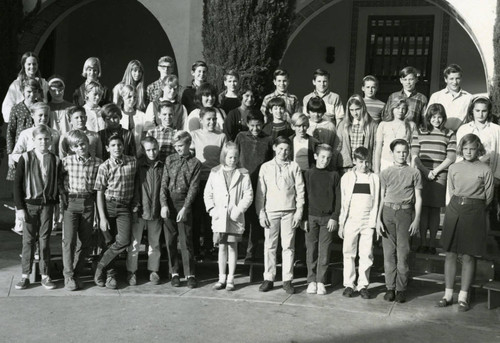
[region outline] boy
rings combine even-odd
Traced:
[[[460,66],[456,64],[450,64],[444,71],[444,80],[446,84],[446,88],[432,94],[429,101],[428,106],[434,103],[439,103],[443,105],[446,111],[447,116],[447,120],[445,124],[445,127],[456,132],[460,126],[467,113],[468,106],[473,98],[471,94],[461,88],[462,70]]]
[[[103,161],[99,158],[91,155],[89,151],[89,138],[83,131],[73,130],[67,133],[67,143],[73,153],[62,159],[63,176],[65,189],[62,195],[62,207],[64,211],[64,218],[62,247],[64,270],[64,279],[65,289],[72,291],[80,288],[77,277],[90,253],[94,219],[95,192],[94,188],[98,170]],[[80,242],[79,248],[75,255],[77,236]]]
[[[99,105],[99,101],[100,101],[103,94],[103,88],[98,82],[92,81],[85,86],[85,103],[83,106],[85,110],[87,117],[87,127],[90,131],[97,132],[105,128],[105,124],[100,114],[101,108]]]
[[[186,107],[188,114],[198,107],[195,101],[197,89],[204,83],[206,82],[208,72],[208,68],[207,64],[203,61],[196,61],[191,68],[191,75],[193,76],[193,80],[191,86],[187,86],[182,93],[181,99],[181,103]]]
[[[333,122],[329,120],[323,120],[326,112],[326,105],[324,101],[319,97],[311,97],[306,106],[307,112],[310,119],[309,123],[310,123],[307,133],[311,136],[317,139],[321,143],[330,145],[334,150],[338,150],[340,142],[337,132],[335,121]]]
[[[162,96],[165,84],[166,78],[174,73],[175,67],[175,62],[173,58],[169,56],[162,56],[158,61],[158,66],[157,68],[160,74],[160,78],[147,86],[147,98],[149,103],[156,101]]]
[[[115,103],[111,103],[103,106],[101,113],[102,118],[105,123],[105,129],[98,132],[102,143],[104,144],[108,141],[110,137],[118,135],[123,138],[124,146],[123,154],[130,156],[136,156],[136,148],[134,136],[132,131],[127,130],[123,129],[120,123],[122,117],[122,113],[119,107]],[[102,151],[102,157],[104,160],[108,159],[110,155],[107,149]]]
[[[95,284],[101,287],[105,286],[110,289],[116,289],[117,285],[114,265],[114,261],[116,257],[127,249],[130,243],[131,227],[131,202],[134,192],[135,175],[137,167],[137,162],[135,157],[124,155],[124,144],[123,137],[119,135],[115,135],[109,137],[106,143],[106,149],[110,156],[107,160],[100,165],[98,172],[94,189],[97,191],[97,206],[99,214],[100,228],[104,236],[106,244],[113,242],[103,254],[97,265],[94,280]],[[104,271],[108,277],[104,280]]]
[[[378,90],[379,85],[378,80],[375,76],[368,75],[363,78],[362,85],[361,89],[364,95],[363,99],[366,105],[367,110],[372,119],[378,124],[382,120],[381,116],[385,103],[376,98],[376,94]]]
[[[158,117],[161,121],[161,125],[157,126],[153,129],[149,130],[146,135],[155,138],[159,146],[159,157],[160,161],[165,162],[166,157],[170,155],[175,152],[173,145],[173,137],[177,131],[173,128],[174,106],[171,102],[165,101],[161,101],[159,105],[159,112]]]
[[[260,167],[263,163],[272,159],[273,155],[272,145],[273,145],[271,137],[262,131],[264,120],[262,113],[258,110],[252,109],[247,117],[248,131],[239,132],[234,142],[238,146],[240,159],[240,166],[248,170],[252,185],[252,189],[256,190]],[[255,207],[255,202],[253,202],[245,213],[245,221],[248,233],[248,242],[247,251],[245,259],[246,264],[255,260],[255,251],[260,238],[263,237]]]
[[[283,117],[289,122],[291,117],[293,113],[300,111],[300,102],[296,96],[288,92],[289,80],[289,75],[287,71],[282,69],[277,69],[273,74],[273,83],[276,87],[274,92],[269,94],[264,97],[261,107],[261,112],[265,114],[268,107],[268,102],[272,99],[278,97],[284,99],[286,115]]]
[[[342,103],[339,95],[329,90],[329,81],[330,75],[328,71],[321,69],[317,69],[314,73],[312,83],[315,88],[313,92],[305,96],[303,100],[303,107],[306,108],[309,101],[312,97],[318,97],[322,99],[325,103],[326,107],[326,111],[325,116],[327,120],[335,124],[340,123],[344,116],[344,111]]]
[[[181,130],[184,126],[187,121],[188,114],[185,106],[180,103],[178,93],[179,95],[179,88],[178,79],[176,75],[170,75],[165,78],[162,97],[149,104],[146,110],[146,116],[149,118],[154,118],[155,123],[162,122],[159,119],[159,115],[161,108],[161,103],[166,102],[170,103],[172,105],[173,113],[173,127],[177,130]]]
[[[315,165],[315,161],[314,155],[317,146],[321,142],[308,134],[309,124],[309,119],[304,113],[295,113],[292,117],[292,123],[295,133],[289,137],[292,143],[290,156],[292,161],[295,161],[303,172]]]
[[[330,258],[330,248],[333,241],[333,231],[337,230],[339,217],[341,200],[340,191],[340,175],[335,171],[331,171],[327,168],[330,164],[333,153],[333,148],[326,144],[321,144],[316,147],[314,155],[316,161],[315,166],[305,171],[304,177],[308,202],[307,211],[308,229],[305,235],[307,251],[307,267],[308,271],[307,280],[308,283],[307,294],[314,294],[325,295],[326,291],[325,287],[326,275]]]
[[[359,246],[359,260],[357,289],[363,299],[369,299],[370,295],[368,290],[370,269],[373,263],[372,245],[373,235],[376,224],[379,205],[380,181],[378,176],[370,171],[370,165],[369,161],[370,153],[366,147],[358,147],[353,154],[353,160],[354,168],[341,177],[341,195],[342,203],[339,224],[339,237],[344,240],[343,245],[344,269],[344,287],[343,296],[350,297],[354,296],[356,274],[355,261]]]
[[[238,95],[238,91],[239,75],[236,70],[231,70],[225,71],[224,78],[224,82],[225,90],[219,94],[218,98],[220,106],[224,111],[227,114],[232,110],[239,107],[241,103],[241,101]]]
[[[88,146],[89,152],[91,156],[96,157],[102,158],[102,143],[100,138],[97,132],[92,131],[88,130],[86,126],[87,118],[86,113],[84,108],[80,106],[74,106],[68,110],[68,116],[70,121],[70,125],[72,130],[79,130],[85,133],[89,140]],[[73,152],[69,145],[68,140],[67,134],[63,134],[60,140],[59,147],[59,157],[62,159]]]
[[[174,137],[174,148],[177,153],[171,155],[166,158],[160,191],[161,217],[165,219],[166,229],[166,236],[170,273],[172,278],[171,283],[173,287],[180,287],[178,254],[177,245],[179,239],[181,250],[184,274],[187,280],[187,287],[194,288],[198,285],[195,277],[194,262],[192,219],[191,207],[197,194],[199,187],[199,180],[201,169],[201,162],[194,157],[190,152],[190,148],[192,140],[191,135],[185,131],[178,131]]]
[[[284,99],[280,97],[275,97],[268,101],[266,108],[267,114],[272,116],[272,120],[268,122],[264,126],[263,130],[267,135],[271,136],[272,140],[279,136],[288,137],[294,133],[289,123],[284,119],[286,114],[286,103]]]
[[[409,166],[406,161],[409,153],[409,146],[405,139],[396,139],[389,145],[393,156],[394,165],[385,169],[380,173],[381,189],[381,197],[376,229],[379,236],[383,236],[384,265],[385,279],[387,290],[383,298],[387,301],[395,301],[401,303],[406,301],[406,290],[409,272],[408,257],[410,250],[409,238],[418,232],[422,201],[421,195],[422,183],[420,171]]]
[[[54,207],[58,202],[58,191],[61,186],[58,180],[60,173],[60,160],[48,150],[51,143],[51,132],[46,125],[39,125],[33,131],[34,149],[22,154],[17,165],[14,184],[14,200],[16,207],[16,217],[24,223],[22,257],[22,278],[15,286],[16,289],[25,289],[30,285],[29,276],[31,274],[37,236],[39,237],[41,283],[47,290],[56,288],[50,277],[50,237],[53,223],[52,219]]]
[[[276,273],[276,254],[278,243],[278,238],[281,234],[282,256],[282,271],[283,289],[289,294],[293,294],[295,290],[292,284],[293,274],[295,230],[302,218],[304,203],[304,183],[302,173],[297,163],[289,160],[291,141],[287,138],[279,136],[275,139],[273,147],[276,157],[272,160],[263,164],[260,170],[256,199],[256,209],[259,216],[260,225],[265,228],[264,233],[265,237],[264,256],[264,281],[259,288],[259,291],[266,292],[272,289]]]
[[[128,273],[128,277],[129,285],[134,286],[137,284],[136,274],[138,262],[139,248],[141,243],[143,232],[146,228],[148,235],[148,242],[149,246],[148,257],[148,269],[150,272],[150,282],[154,285],[159,285],[160,279],[158,274],[161,254],[160,247],[160,238],[163,222],[160,216],[160,189],[164,165],[163,161],[159,159],[159,145],[155,138],[151,137],[145,137],[140,141],[145,155],[138,158],[135,186],[135,192],[132,204],[133,219],[132,228],[131,244],[128,249],[126,266]]]
[[[399,96],[405,98],[408,105],[408,109],[406,119],[415,123],[418,128],[425,117],[425,111],[428,101],[427,97],[416,90],[416,85],[418,81],[419,73],[416,68],[409,66],[404,68],[399,72],[400,82],[404,88],[401,91],[395,92],[389,96],[385,106],[382,119],[391,118],[392,114],[390,112],[390,104],[393,103],[394,98]]]

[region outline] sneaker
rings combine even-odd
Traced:
[[[180,285],[180,279],[178,275],[173,275],[171,281],[171,285],[174,287],[179,287]]]
[[[101,287],[105,287],[105,283],[104,275],[102,269],[98,268],[96,268],[96,271],[94,277],[94,281],[97,286]]]
[[[325,286],[323,283],[317,283],[317,294],[320,295],[325,295],[327,294]]]
[[[405,303],[406,301],[406,296],[404,291],[398,291],[397,293],[396,291],[395,301],[398,303]]]
[[[30,281],[28,277],[22,277],[20,281],[15,285],[15,289],[21,290],[24,289],[28,288],[30,284]]]
[[[342,295],[345,297],[351,298],[352,297],[354,293],[354,289],[351,287],[346,287],[343,292]]]
[[[65,284],[64,288],[69,291],[74,291],[78,289],[78,287],[74,278],[72,277],[66,277],[65,280]]]
[[[384,300],[385,300],[389,302],[391,302],[395,300],[395,291],[393,290],[387,290],[384,296]]]
[[[265,279],[259,288],[259,291],[262,292],[267,292],[273,289],[273,281],[266,280]]]
[[[151,283],[154,285],[158,285],[160,282],[160,278],[157,272],[151,272],[150,274],[150,278],[149,278]]]
[[[218,282],[214,284],[212,288],[215,290],[220,290],[226,287],[226,284],[222,282],[218,281]]]
[[[228,282],[226,285],[226,291],[233,291],[235,290],[235,286],[233,282]]]
[[[292,281],[284,281],[283,284],[283,288],[287,294],[294,294],[295,292],[295,290],[292,284]]]
[[[360,296],[364,299],[370,299],[370,295],[368,289],[365,287],[363,287],[363,288],[359,290]]]
[[[114,276],[108,276],[105,284],[106,288],[111,289],[116,289],[117,287],[117,282]]]
[[[316,294],[317,290],[317,286],[316,282],[310,282],[308,285],[306,292],[308,294]]]
[[[130,286],[136,286],[137,284],[136,274],[131,272],[128,272],[127,281]]]
[[[56,286],[53,282],[49,276],[48,276],[41,280],[41,284],[43,285],[45,289],[50,290],[55,289],[56,287]]]
[[[193,276],[191,276],[187,278],[187,287],[191,289],[196,288],[197,286],[197,281],[195,277]]]

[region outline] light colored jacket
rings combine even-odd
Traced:
[[[339,218],[339,225],[343,227],[350,215],[349,211],[354,187],[357,179],[356,174],[352,169],[341,177],[341,210]],[[374,173],[370,172],[369,176],[370,192],[372,199],[370,214],[368,224],[370,228],[375,228],[376,224],[380,200],[380,181],[378,176]]]
[[[235,170],[230,183],[229,190],[226,186],[222,165],[218,165],[211,170],[204,192],[204,200],[207,212],[211,213],[212,219],[212,228],[213,232],[229,233],[234,234],[243,234],[245,227],[244,213],[249,207],[253,200],[253,192],[249,174],[247,170],[243,168]]]

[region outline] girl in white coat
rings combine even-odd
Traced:
[[[252,203],[253,197],[253,192],[249,175],[247,170],[242,168],[237,168],[239,159],[239,153],[238,148],[233,142],[228,142],[223,146],[220,157],[221,164],[211,170],[204,192],[204,200],[207,211],[212,218],[212,229],[214,233],[214,245],[219,247],[218,261],[219,271],[219,280],[212,288],[219,290],[224,288],[230,291],[234,290],[234,274],[236,267],[238,253],[237,248],[237,244],[241,241],[245,226],[244,213]],[[228,272],[226,280],[226,263],[228,266]]]

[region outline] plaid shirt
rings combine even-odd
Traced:
[[[190,155],[186,157],[180,155],[176,153],[167,157],[163,174],[160,193],[160,202],[162,207],[167,206],[167,199],[174,194],[178,197],[185,197],[184,203],[184,207],[187,208],[191,206],[198,192],[200,175],[202,164],[198,159]]]
[[[300,103],[298,99],[295,95],[287,93],[279,93],[276,91],[272,93],[265,96],[262,103],[260,111],[267,117],[266,108],[267,110],[267,104],[272,98],[279,97],[285,99],[286,108],[286,112],[283,118],[289,123],[293,114],[300,111]],[[273,119],[268,117],[269,121]]]
[[[99,166],[104,162],[99,158],[90,156],[86,159],[75,155],[70,155],[62,159],[64,186],[65,191],[71,194],[75,194],[84,195],[94,193],[94,188]]]
[[[365,133],[359,122],[356,124],[352,124],[349,134],[351,149],[352,154],[354,153],[355,149],[361,146],[363,146],[365,135]]]
[[[147,90],[146,90],[148,102],[158,101],[157,100],[162,97],[163,93],[164,83],[159,79],[147,86]]]
[[[134,191],[135,174],[137,167],[137,162],[135,157],[124,155],[122,155],[121,160],[116,160],[112,157],[111,157],[101,164],[99,168],[95,184],[94,190],[99,191],[104,191],[105,197],[108,199],[113,198],[118,202],[125,203],[129,203],[133,197]]]
[[[153,129],[149,130],[146,135],[155,138],[158,142],[160,148],[159,157],[160,161],[165,161],[166,157],[174,153],[175,151],[173,144],[173,140],[176,130],[171,128],[167,128],[163,126],[158,126]]]
[[[414,122],[418,128],[425,117],[425,111],[427,106],[428,100],[426,96],[422,94],[415,91],[408,97],[403,90],[393,93],[389,96],[383,111],[383,120],[386,120],[392,116],[389,112],[389,109],[392,102],[395,97],[400,96],[404,97],[406,99],[408,106],[408,110],[406,116],[407,119]]]

